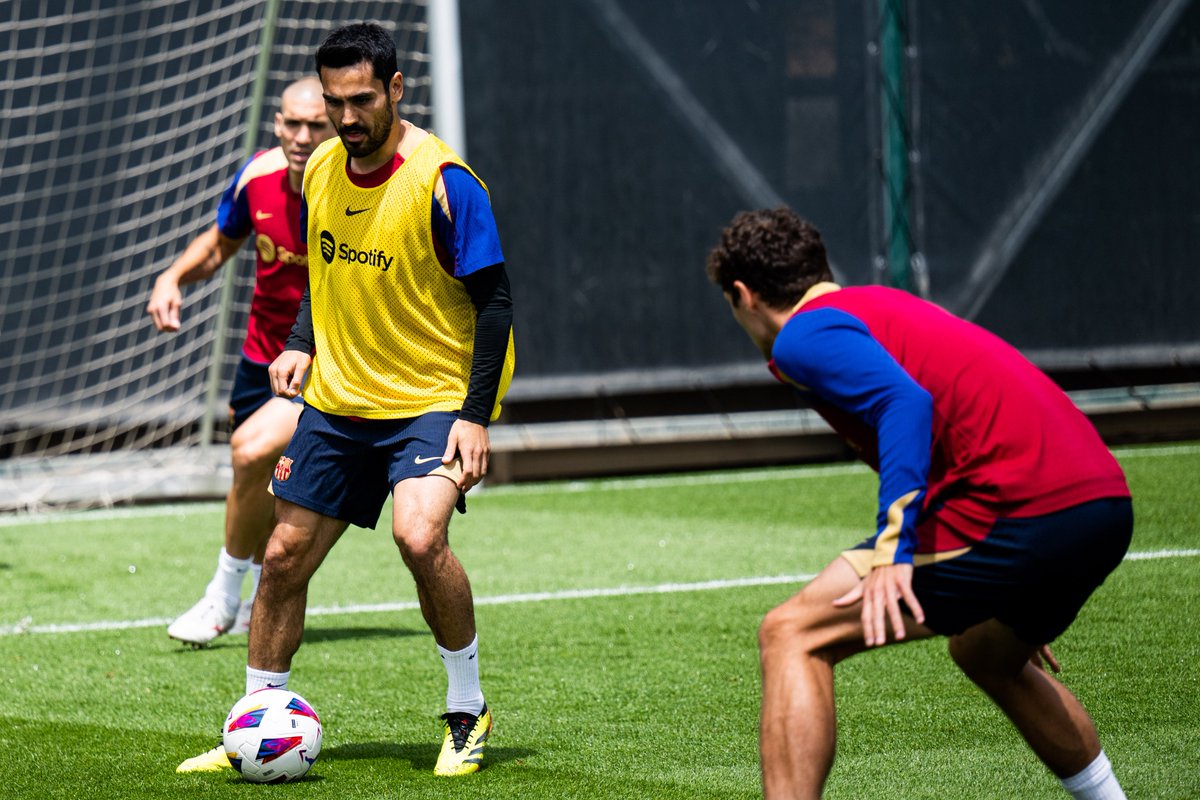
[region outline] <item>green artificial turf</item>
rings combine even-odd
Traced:
[[[215,744],[224,714],[242,692],[246,637],[224,637],[205,650],[189,650],[166,638],[165,624],[197,599],[214,566],[224,510],[215,503],[0,520],[0,796],[18,798],[445,798],[749,798],[761,796],[757,757],[758,673],[755,630],[764,612],[791,594],[846,546],[869,534],[874,519],[875,477],[862,467],[836,466],[489,488],[471,494],[469,513],[452,522],[451,541],[471,576],[477,603],[483,688],[497,719],[484,771],[454,783],[432,777],[446,680],[389,531],[350,529],[313,581],[304,644],[294,660],[291,685],[322,715],[325,749],[305,781],[281,786],[253,786],[228,773],[177,775],[176,763]],[[1194,502],[1200,445],[1118,450],[1134,492],[1137,527],[1131,551],[1157,557],[1126,561],[1095,595],[1075,625],[1055,645],[1066,683],[1087,705],[1129,797],[1200,798],[1199,628],[1200,606],[1200,519]],[[839,755],[826,791],[829,798],[1054,798],[1066,796],[1005,720],[952,665],[939,639],[863,654],[838,667]]]

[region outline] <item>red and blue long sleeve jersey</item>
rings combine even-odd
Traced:
[[[288,161],[280,146],[257,154],[243,164],[234,176],[222,196],[217,213],[217,222],[220,233],[231,239],[239,241],[255,233],[256,274],[243,350],[244,357],[256,363],[269,364],[281,353],[294,320],[307,279],[307,249],[301,238],[299,225],[300,193],[291,189],[288,177]]]
[[[1058,386],[1010,345],[985,330],[905,292],[878,286],[837,289],[806,301],[786,323],[774,342],[770,367],[777,378],[794,386],[880,476],[874,564],[909,563],[916,557],[961,549],[985,538],[997,517],[1035,517],[1099,498],[1129,496],[1123,473],[1092,425]]]

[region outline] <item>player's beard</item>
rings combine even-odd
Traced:
[[[338,128],[338,133],[349,155],[355,158],[365,158],[377,151],[389,138],[392,129],[394,113],[389,109],[385,108],[371,120],[370,128],[366,129],[359,125],[349,125]],[[353,143],[346,140],[346,132],[363,132],[367,135],[360,143]]]

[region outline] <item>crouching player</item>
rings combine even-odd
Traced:
[[[880,475],[875,535],[840,555],[800,592],[767,614],[759,631],[763,687],[760,744],[766,798],[818,798],[833,763],[835,738],[834,665],[869,648],[937,635],[946,636],[955,662],[998,706],[1074,798],[1124,798],[1089,716],[1077,699],[1042,666],[1058,667],[1046,646],[1066,630],[1090,595],[1122,560],[1130,541],[1134,519],[1124,475],[1090,423],[1063,392],[1013,348],[986,331],[904,292],[882,287],[841,288],[833,282],[821,237],[815,228],[786,209],[740,213],[726,229],[707,263],[709,278],[722,289],[735,318],[761,350],[777,378],[794,386]]]

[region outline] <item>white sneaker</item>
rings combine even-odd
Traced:
[[[241,602],[237,612],[236,618],[232,626],[227,632],[229,635],[244,634],[248,634],[250,626],[253,598],[249,598]]]
[[[174,621],[167,629],[168,637],[197,646],[206,644],[227,631],[234,624],[237,614],[237,607],[230,609],[222,602],[206,595],[190,609]]]

